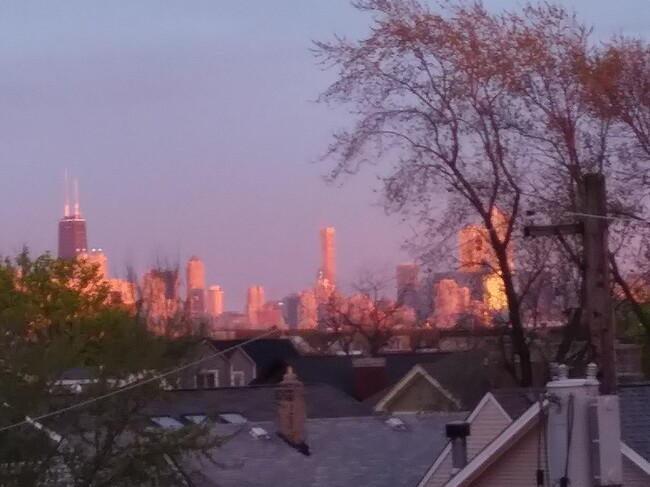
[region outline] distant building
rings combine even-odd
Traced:
[[[459,234],[460,260],[460,270],[464,272],[496,272],[499,268],[498,263],[491,244],[488,229],[482,225],[470,225],[460,230]],[[495,207],[492,211],[491,216],[491,222],[499,239],[503,240],[506,236],[509,221],[507,215],[499,210]],[[513,265],[512,250],[512,244],[509,251],[508,259],[511,269]]]
[[[205,289],[205,268],[203,262],[196,256],[192,256],[188,262],[186,272],[186,277],[188,297],[189,297],[191,290]]]
[[[79,253],[78,256],[86,262],[92,265],[97,266],[98,273],[98,277],[103,280],[108,279],[108,260],[106,255],[102,249],[91,249],[90,251],[84,252]]]
[[[124,280],[116,278],[111,278],[109,281],[110,290],[109,299],[111,304],[120,305],[129,308],[133,308],[136,302],[136,287],[134,282]]]
[[[207,312],[208,316],[212,317],[216,317],[220,315],[224,312],[224,295],[223,291],[221,287],[217,285],[213,285],[208,289],[207,294]]]
[[[313,290],[302,291],[299,296],[298,317],[298,329],[313,329],[317,327],[318,313],[318,305],[315,293]]]
[[[297,329],[299,320],[299,312],[300,296],[295,293],[285,297],[283,300],[283,316],[286,323],[289,329]]]
[[[258,326],[267,327],[271,327],[275,326],[279,328],[286,328],[286,324],[283,316],[282,303],[280,302],[266,302],[261,307],[257,314],[257,322]]]
[[[164,320],[169,319],[177,315],[180,310],[180,297],[179,293],[180,289],[178,271],[174,269],[152,269],[144,275],[143,281],[142,292],[143,305],[148,317],[152,320]]]
[[[336,286],[336,276],[335,257],[336,253],[335,244],[335,229],[332,227],[321,228],[321,242],[322,264],[323,277],[333,286]]]
[[[205,268],[203,262],[196,256],[192,256],[188,262],[186,270],[187,296],[186,307],[190,318],[197,318],[205,315],[206,308],[205,289]]]
[[[265,302],[265,297],[264,288],[258,285],[255,286],[248,287],[246,309],[246,314],[250,323],[254,328],[258,323],[258,314]]]
[[[86,221],[81,215],[78,196],[78,185],[76,179],[74,183],[75,193],[74,204],[72,214],[70,210],[69,198],[66,177],[66,191],[64,211],[64,217],[59,221],[58,234],[58,258],[70,259],[75,257],[79,254],[87,251],[87,240]]]
[[[415,310],[419,310],[419,294],[420,290],[419,273],[419,269],[417,265],[413,263],[405,263],[397,266],[396,271],[397,294],[396,298],[398,306],[407,306]]]
[[[335,289],[334,285],[326,278],[323,271],[319,271],[315,288],[315,293],[318,305],[322,305],[327,303]]]

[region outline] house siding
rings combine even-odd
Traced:
[[[538,467],[538,446],[540,427],[536,426],[529,431],[509,448],[510,449],[494,463],[476,480],[469,484],[470,487],[501,487],[506,486],[529,487],[537,487],[536,480],[536,471]],[[544,455],[542,455],[543,468],[545,468]]]
[[[249,385],[255,378],[255,370],[256,368],[254,363],[245,352],[240,349],[235,349],[232,353],[229,360],[230,364],[230,369],[233,371],[240,371],[244,373],[244,384]],[[228,383],[224,382],[223,386],[230,385],[230,375],[227,376]]]
[[[470,435],[467,440],[468,456],[469,460],[473,459],[476,455],[499,435],[511,422],[510,420],[505,417],[501,409],[490,399],[485,405],[476,415],[471,423],[471,428]]]
[[[180,373],[177,387],[183,389],[191,389],[195,387],[195,375],[202,370],[218,370],[219,387],[230,386],[230,367],[228,361],[221,355],[215,355],[215,350],[209,344],[203,343],[197,347],[196,353],[192,356],[191,361],[199,360],[205,357],[210,357],[195,365],[185,369]]]
[[[468,461],[471,461],[476,455],[499,435],[510,423],[501,410],[492,400],[488,400],[485,404],[472,420],[470,428],[471,430],[470,435],[467,440],[468,456]],[[448,451],[446,456],[438,467],[436,471],[426,483],[426,487],[441,487],[450,479],[452,466],[451,459],[451,455]]]
[[[622,467],[623,465],[623,478],[625,487],[648,487],[650,484],[650,477],[631,461],[627,457],[623,456]]]

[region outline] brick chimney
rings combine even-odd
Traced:
[[[355,358],[352,360],[354,387],[355,397],[359,400],[364,400],[386,388],[387,384],[386,375],[386,358]]]
[[[305,455],[309,455],[309,447],[305,444],[306,421],[306,396],[304,384],[301,382],[293,371],[292,367],[288,367],[286,372],[282,380],[277,387],[276,394],[276,399],[278,403],[279,425],[278,435],[282,438],[290,445]]]

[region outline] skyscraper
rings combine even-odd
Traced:
[[[258,324],[258,314],[265,302],[265,298],[264,287],[257,285],[248,288],[247,296],[246,311],[249,323],[254,326]]]
[[[397,303],[400,305],[404,305],[412,308],[417,311],[419,308],[419,269],[417,265],[413,263],[405,263],[397,266],[396,271],[397,293]]]
[[[207,300],[208,304],[207,309],[208,315],[211,317],[216,317],[222,314],[224,310],[224,295],[223,291],[221,287],[217,285],[212,285],[208,290],[208,296]]]
[[[335,253],[335,229],[332,227],[326,227],[321,229],[321,242],[322,264],[322,271],[324,276],[332,286],[336,285]]]
[[[196,256],[192,256],[188,262],[186,271],[187,287],[188,298],[189,297],[190,291],[199,289],[202,290],[205,288],[205,268],[203,262]]]
[[[77,255],[85,261],[90,264],[97,266],[98,277],[104,280],[108,280],[108,262],[106,254],[104,253],[102,249],[96,249],[92,248],[89,252],[81,252]]]
[[[190,317],[195,318],[203,316],[205,313],[206,302],[205,297],[205,270],[204,265],[200,259],[196,256],[192,256],[188,262],[186,271],[187,291],[187,309]]]
[[[80,210],[78,192],[78,184],[76,180],[74,182],[74,204],[72,214],[70,211],[70,206],[67,181],[66,177],[64,216],[59,222],[58,233],[58,254],[59,258],[70,259],[87,250],[87,245],[86,222],[81,215]]]

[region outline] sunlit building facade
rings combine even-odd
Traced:
[[[217,317],[221,315],[224,311],[224,293],[221,287],[222,286],[214,285],[208,288],[207,295],[207,312],[208,316],[213,317]]]
[[[259,313],[265,302],[265,295],[264,288],[258,285],[249,287],[247,294],[246,313],[249,323],[255,328],[259,322]]]
[[[321,238],[322,270],[324,278],[333,286],[336,286],[336,269],[335,260],[336,254],[335,235],[335,231],[334,227],[326,227],[321,229]]]

